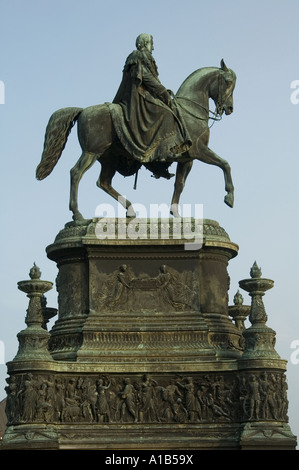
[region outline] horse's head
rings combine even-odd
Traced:
[[[210,96],[214,101],[216,105],[216,110],[217,114],[222,115],[223,111],[227,116],[233,112],[233,93],[236,81],[236,74],[230,69],[226,66],[223,59],[221,61],[221,67],[219,70],[218,78],[211,85],[210,92]]]

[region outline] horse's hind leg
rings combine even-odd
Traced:
[[[123,196],[114,189],[111,184],[113,178],[116,172],[116,168],[111,164],[111,160],[100,160],[102,167],[101,172],[99,178],[96,185],[102,189],[116,200],[127,210],[126,216],[134,218],[136,215],[132,205],[130,201],[129,201]]]
[[[70,193],[69,209],[73,212],[73,220],[78,224],[86,222],[82,215],[78,209],[78,189],[79,183],[82,177],[87,170],[94,164],[97,159],[98,155],[90,152],[83,152],[81,156],[74,167],[71,169],[70,174],[71,178]]]

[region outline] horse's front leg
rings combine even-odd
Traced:
[[[185,185],[185,182],[193,164],[193,161],[189,161],[187,162],[179,162],[177,165],[176,176],[175,180],[173,197],[172,197],[170,213],[175,217],[180,217],[178,205],[179,203],[180,197]]]
[[[205,145],[201,143],[197,144],[197,151],[200,156],[194,157],[197,159],[205,163],[217,166],[221,168],[224,174],[225,185],[225,189],[227,193],[224,199],[224,201],[229,207],[233,207],[234,203],[234,188],[231,175],[231,169],[229,163],[225,160],[220,157]]]

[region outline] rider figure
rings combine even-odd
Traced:
[[[172,92],[167,90],[161,83],[158,77],[158,71],[156,63],[152,55],[153,48],[153,37],[148,34],[140,34],[136,40],[136,49],[128,57],[124,67],[122,81],[113,102],[121,105],[123,116],[112,109],[112,116],[118,137],[128,152],[154,172],[157,177],[163,176],[169,179],[172,175],[168,174],[168,167],[172,162],[171,158],[179,156],[190,148],[191,142],[174,102],[171,98]]]
[[[140,81],[139,92],[140,94],[142,88],[147,91],[153,96],[162,100],[167,106],[172,107],[170,92],[162,85],[158,77],[158,71],[156,63],[152,55],[152,51],[154,50],[153,37],[148,34],[142,33],[137,37],[136,42],[137,50],[133,51],[127,58],[123,72],[124,74],[123,80],[114,99],[116,103],[127,101],[130,99],[130,85],[126,82],[134,80]],[[131,66],[136,66],[137,63],[137,68]]]

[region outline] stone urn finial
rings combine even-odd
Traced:
[[[244,300],[242,295],[241,294],[239,290],[238,290],[234,297],[234,305],[243,305]]]
[[[30,279],[40,279],[41,275],[41,272],[37,265],[36,267],[35,261],[34,264],[32,268],[31,268],[29,273]]]
[[[267,357],[268,358],[275,358],[280,357],[274,349],[275,341],[275,331],[268,327],[266,324],[268,318],[265,309],[263,301],[263,297],[266,291],[270,289],[274,286],[274,281],[270,279],[262,278],[262,272],[255,261],[250,271],[251,278],[239,281],[239,286],[243,289],[248,292],[251,297],[251,305],[249,319],[252,325],[242,333],[245,339],[245,349],[242,358],[244,359],[253,358],[258,359]]]
[[[250,310],[250,306],[248,305],[243,305],[244,300],[242,295],[239,290],[238,290],[233,299],[234,301],[234,305],[230,306],[229,307],[229,314],[233,319],[237,328],[242,332],[245,328],[245,323],[244,323],[249,314]]]
[[[262,272],[255,261],[250,271],[251,278],[249,279],[241,280],[238,285],[243,289],[247,291],[252,298],[251,309],[249,319],[252,324],[259,323],[266,323],[267,317],[264,306],[262,298],[266,291],[272,288],[274,284],[274,280],[266,279],[261,277]]]
[[[250,270],[250,274],[251,278],[260,278],[262,274],[261,268],[259,268],[256,262],[256,260]]]
[[[21,281],[18,282],[18,289],[26,293],[29,299],[29,303],[25,320],[27,327],[18,334],[19,345],[19,349],[14,361],[27,359],[34,360],[52,360],[47,347],[48,344],[49,334],[43,327],[44,321],[42,309],[42,304],[41,300],[45,292],[49,291],[54,286],[52,282],[41,280],[41,272],[34,262],[34,264],[29,273],[30,279]]]
[[[41,326],[43,322],[41,302],[41,299],[45,292],[49,291],[52,288],[53,284],[52,282],[41,280],[41,272],[37,265],[34,263],[33,267],[29,271],[30,280],[18,281],[18,288],[22,291],[26,293],[30,300],[26,318],[26,322],[28,326],[36,324]]]

